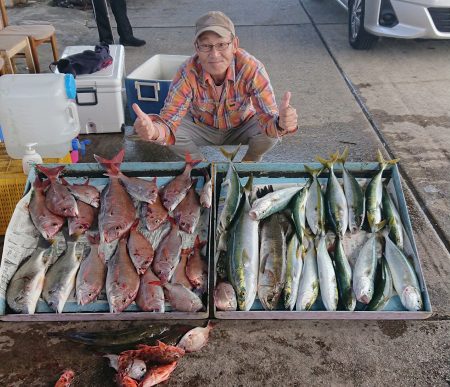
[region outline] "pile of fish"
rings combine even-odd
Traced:
[[[205,183],[199,195],[196,190],[197,179],[191,178],[191,171],[198,162],[186,155],[186,165],[183,173],[175,177],[160,189],[155,178],[151,180],[127,176],[119,170],[125,153],[122,149],[111,161],[95,155],[96,160],[106,169],[108,183],[101,191],[87,182],[81,185],[70,184],[61,176],[64,166],[54,168],[36,167],[48,177],[43,182],[37,175],[29,203],[29,214],[40,235],[38,246],[34,252],[18,269],[9,282],[6,296],[9,307],[15,312],[33,314],[40,296],[44,299],[50,308],[61,314],[67,300],[75,291],[78,304],[83,305],[94,302],[105,288],[110,311],[116,313],[122,312],[134,301],[141,311],[164,312],[166,300],[174,311],[196,312],[205,308],[202,299],[207,290],[208,266],[201,249],[206,243],[206,238],[201,229],[208,223],[200,220],[208,216],[212,198],[211,181],[206,171]],[[55,246],[62,230],[66,247],[64,252],[54,260]]]
[[[306,183],[276,189],[272,186],[259,187],[255,195],[252,175],[244,187],[232,161],[235,154],[222,151],[229,160],[229,166],[220,190],[220,195],[224,200],[217,227],[215,261],[218,278],[214,294],[216,309],[224,311],[246,311],[260,309],[254,302],[257,298],[265,310],[325,310],[330,311],[383,310],[393,295],[397,294],[404,308],[411,311],[422,310],[423,306],[421,288],[413,265],[403,250],[403,225],[394,203],[386,187],[387,179],[383,178],[384,170],[399,160],[386,161],[379,150],[377,156],[380,168],[373,177],[356,179],[344,165],[349,152],[347,148],[341,155],[337,152],[328,160],[317,157],[323,168],[314,170],[305,165],[310,177]],[[319,177],[324,170],[328,170],[328,179],[324,191]],[[338,178],[333,171],[336,163],[342,163],[342,178]]]
[[[168,380],[182,357],[186,354],[199,351],[207,344],[210,332],[214,325],[209,321],[206,327],[198,327],[185,331],[180,340],[178,336],[177,343],[169,344],[159,340],[153,345],[139,344],[133,349],[124,350],[119,353],[108,353],[103,356],[109,361],[109,365],[116,370],[116,382],[119,387],[148,387],[153,386]],[[77,341],[90,344],[94,341],[104,342],[107,334],[112,341],[117,341],[116,336],[133,337],[136,330],[124,330],[105,334],[105,332],[77,332],[71,333],[71,337],[85,338]],[[77,376],[76,372],[70,369],[66,369],[54,386],[70,386]],[[172,327],[161,327],[160,331],[173,331]],[[148,329],[140,331],[148,333]]]

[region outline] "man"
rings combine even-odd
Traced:
[[[142,139],[170,146],[171,150],[182,158],[188,151],[194,159],[206,159],[198,147],[208,145],[248,144],[248,150],[242,161],[260,161],[263,155],[275,145],[280,137],[296,131],[298,127],[296,110],[289,105],[290,93],[285,93],[278,111],[269,78],[262,63],[239,47],[239,41],[232,22],[223,12],[213,11],[201,16],[196,23],[195,46],[196,53],[181,66],[173,80],[163,108],[159,115],[147,115],[134,103],[133,108],[137,116],[134,126],[136,131]]]
[[[127,11],[126,0],[110,0],[110,5],[116,21],[120,45],[139,47],[146,44],[145,40],[139,39],[133,36],[133,30],[127,15]],[[109,18],[106,0],[92,0],[94,10],[94,14],[97,25],[99,36],[99,41],[108,44],[114,44],[114,40],[111,26]]]

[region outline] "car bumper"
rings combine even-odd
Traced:
[[[380,25],[378,20],[381,0],[366,1],[365,21],[364,26],[367,31],[375,35],[380,36],[404,38],[450,39],[450,32],[448,32],[448,22],[450,19],[450,0],[390,0],[398,19],[398,24],[391,28]]]

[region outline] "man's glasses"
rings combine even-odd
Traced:
[[[215,44],[201,44],[197,43],[196,45],[198,50],[201,52],[211,52],[213,49],[214,48],[218,51],[223,51],[227,49],[230,45],[233,42],[231,41],[229,42],[223,42]]]

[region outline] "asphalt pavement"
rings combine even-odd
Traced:
[[[292,92],[291,104],[299,114],[299,131],[274,148],[263,161],[270,162],[305,162],[350,146],[349,161],[375,161],[376,149],[381,149],[386,156],[399,157],[403,184],[418,250],[433,309],[432,318],[421,321],[219,321],[206,348],[200,352],[183,359],[168,385],[208,386],[239,385],[447,385],[450,381],[449,318],[450,280],[450,183],[449,179],[450,111],[450,41],[412,41],[381,39],[371,52],[352,51],[347,42],[346,12],[331,0],[258,0],[238,1],[128,0],[128,12],[136,36],[148,40],[142,48],[126,48],[125,65],[128,74],[151,56],[158,54],[190,55],[193,51],[193,25],[198,16],[209,10],[222,10],[234,20],[241,45],[265,64],[278,99],[288,90]],[[112,374],[104,360],[81,346],[47,336],[47,332],[62,332],[70,329],[87,330],[111,329],[146,324],[142,322],[102,322],[27,323],[0,323],[0,379],[8,386],[48,386],[68,366],[79,372],[75,386],[112,386]],[[48,22],[56,26],[59,49],[72,45],[93,45],[97,43],[97,32],[92,11],[51,7],[38,0],[26,7],[7,10],[11,22]],[[92,142],[83,161],[92,161],[92,152],[110,156],[125,146],[127,161],[159,161],[176,160],[165,148],[127,139],[121,134],[89,135]],[[51,61],[50,49],[40,45],[42,68]],[[224,160],[216,149],[207,149],[210,160]]]

